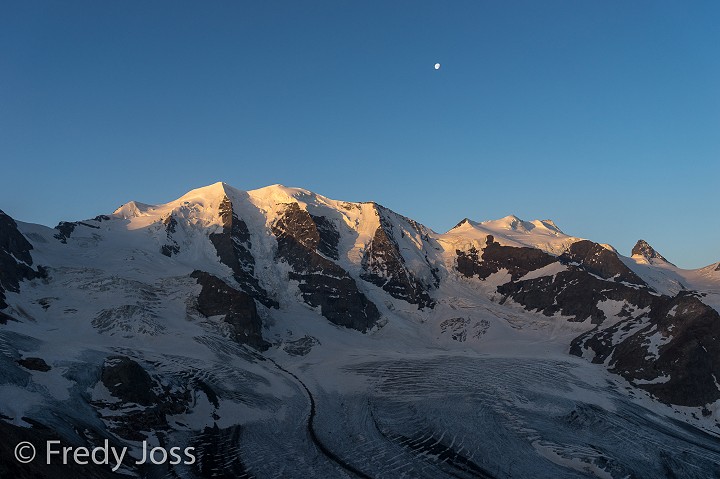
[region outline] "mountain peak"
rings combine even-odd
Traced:
[[[632,256],[639,256],[643,257],[648,261],[654,260],[654,259],[663,261],[669,263],[669,261],[661,255],[648,243],[644,239],[639,239],[631,251]]]
[[[551,220],[537,220],[527,221],[522,219],[515,215],[509,215],[505,217],[497,220],[482,221],[480,225],[499,229],[510,230],[518,232],[531,232],[538,233],[544,230],[553,234],[564,234],[556,224]]]
[[[188,200],[191,198],[200,198],[209,199],[228,195],[227,191],[233,187],[221,181],[191,190],[177,200]]]
[[[465,224],[470,224],[471,220],[468,218],[466,217],[463,219],[454,226],[451,230],[454,229],[458,228],[464,225]]]
[[[122,205],[117,209],[113,213],[113,215],[126,219],[137,217],[141,216],[154,206],[136,201],[131,201]]]

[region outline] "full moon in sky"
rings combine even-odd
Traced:
[[[434,66],[435,70],[439,70],[441,65],[439,64],[441,63],[436,63]]]

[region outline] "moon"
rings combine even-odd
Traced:
[[[441,66],[440,63],[435,63],[434,68],[435,70],[439,70]]]

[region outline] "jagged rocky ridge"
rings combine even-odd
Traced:
[[[371,241],[366,248],[362,260],[362,278],[378,286],[395,298],[401,299],[413,304],[417,304],[419,308],[432,307],[435,303],[427,292],[432,288],[438,286],[439,282],[437,271],[427,262],[433,277],[433,284],[422,284],[406,266],[405,261],[400,251],[398,243],[394,236],[394,227],[390,218],[393,213],[379,205],[374,205],[380,222]],[[414,221],[404,218],[422,240],[425,250],[430,239],[427,231]],[[404,236],[404,232],[400,232],[401,236]]]
[[[225,474],[247,474],[247,456],[227,461],[211,452],[211,445],[237,441],[241,431],[228,401],[279,412],[285,396],[260,392],[301,379],[273,366],[278,350],[297,361],[339,340],[349,355],[361,337],[380,338],[396,323],[410,319],[389,337],[414,342],[412,331],[438,329],[459,344],[476,343],[482,349],[485,334],[501,327],[503,315],[487,316],[463,304],[488,301],[530,323],[537,317],[549,318],[557,328],[578,328],[562,347],[570,354],[603,366],[662,402],[696,409],[698,415],[712,416],[720,396],[720,324],[712,287],[704,288],[698,277],[713,280],[716,264],[692,275],[676,268],[642,240],[631,253],[645,262],[623,257],[611,247],[567,236],[550,221],[526,222],[513,217],[481,224],[465,219],[444,236],[377,204],[337,202],[303,190],[277,186],[245,193],[219,183],[190,193],[174,202],[156,206],[131,202],[111,214],[80,222],[61,222],[55,229],[23,224],[0,212],[0,318],[28,326],[68,322],[88,328],[77,337],[95,337],[98,345],[76,354],[83,366],[71,366],[36,345],[52,340],[10,333],[0,338],[6,384],[28,384],[28,379],[60,374],[82,393],[80,411],[69,412],[56,400],[50,409],[60,423],[112,435],[119,441],[138,441],[150,435],[172,435],[207,451],[203,464],[187,470],[198,477],[231,463]],[[31,424],[33,413],[11,417],[3,412],[7,433],[17,436],[17,424]],[[442,442],[427,443],[428,451],[441,450],[449,457],[465,457]],[[678,279],[679,290],[656,288],[666,276]],[[396,433],[419,447],[430,439]],[[210,361],[196,351],[199,346],[218,356]],[[262,384],[239,393],[231,385]],[[78,419],[81,412],[100,419]]]
[[[590,357],[594,362],[607,364],[610,369],[669,403],[688,406],[702,406],[720,399],[720,393],[715,378],[720,377],[720,317],[717,311],[705,304],[695,295],[682,291],[674,297],[658,294],[619,259],[617,253],[591,241],[578,241],[558,258],[536,249],[500,246],[489,235],[482,255],[474,248],[468,253],[458,251],[458,270],[468,278],[476,275],[482,279],[501,270],[509,271],[511,280],[498,286],[496,291],[502,295],[501,302],[511,300],[532,311],[538,311],[547,316],[559,314],[571,321],[590,321],[595,327],[572,341],[570,354]],[[523,275],[553,264],[558,266],[554,274],[523,280]],[[623,305],[614,318],[609,317],[601,307],[607,301]]]
[[[2,311],[7,308],[5,291],[18,293],[21,281],[45,276],[42,267],[33,270],[33,261],[31,252],[33,248],[29,241],[18,231],[16,222],[9,216],[0,210],[0,324],[11,318]]]
[[[290,203],[272,229],[278,243],[276,259],[287,262],[293,270],[288,275],[291,280],[298,281],[303,300],[309,305],[320,308],[322,315],[335,324],[365,331],[374,325],[379,318],[377,307],[359,290],[354,279],[338,265],[319,253],[321,247],[327,253],[333,254],[336,234],[330,223],[312,216],[306,211],[300,209],[297,203]],[[323,224],[322,235],[317,223]]]
[[[224,195],[219,208],[219,214],[222,221],[222,232],[209,234],[209,238],[216,250],[221,261],[233,271],[235,279],[244,291],[267,307],[278,307],[277,301],[273,300],[260,285],[255,275],[255,261],[251,251],[252,245],[249,232],[245,223],[234,213],[231,201]]]
[[[643,257],[649,261],[657,259],[669,263],[666,258],[661,255],[651,246],[644,240],[640,239],[631,250],[631,253],[633,256],[638,255]]]

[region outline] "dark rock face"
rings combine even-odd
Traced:
[[[66,244],[72,233],[77,225],[78,223],[61,221],[55,228],[58,232],[53,237],[57,239],[62,243]]]
[[[32,246],[18,229],[15,220],[0,210],[0,311],[8,306],[5,302],[4,291],[19,292],[19,283],[24,280],[44,276],[42,268],[36,271],[31,268],[33,261],[31,254]]]
[[[28,358],[23,358],[16,361],[19,365],[27,369],[32,370],[43,372],[51,371],[51,367],[41,358],[33,357],[26,357]]]
[[[632,255],[640,255],[644,257],[649,260],[652,259],[659,259],[663,261],[668,262],[665,258],[661,255],[644,240],[640,239],[633,248],[631,252]]]
[[[15,318],[12,317],[0,311],[0,324],[7,324],[7,321],[15,321]],[[0,303],[0,304],[4,304],[5,303]]]
[[[641,386],[657,396],[673,404],[690,405],[704,405],[720,399],[720,392],[717,385],[720,374],[720,316],[717,311],[701,302],[693,296],[679,296],[665,305],[669,312],[674,309],[672,317],[662,307],[656,315],[658,330],[662,336],[672,337],[668,344],[660,348],[658,359],[654,366],[665,375],[670,376],[670,380],[662,384]],[[620,360],[623,351],[620,352],[616,369],[623,375],[623,365]]]
[[[598,278],[577,267],[569,266],[568,270],[552,276],[545,276],[525,281],[509,282],[498,287],[497,291],[504,296],[502,304],[509,298],[522,305],[528,310],[541,312],[549,317],[558,313],[580,322],[590,318],[593,324],[598,324],[606,319],[605,313],[598,307],[598,303],[606,300],[627,301],[637,308],[642,308],[651,304],[652,296],[646,291],[619,283],[615,284]]]
[[[259,283],[255,275],[255,261],[251,252],[252,244],[250,240],[250,234],[246,224],[233,212],[232,203],[226,195],[221,204],[220,212],[223,223],[223,233],[214,233],[209,235],[222,263],[230,267],[234,274],[235,279],[243,290],[266,307],[276,308],[280,306]]]
[[[498,287],[497,291],[504,296],[503,303],[509,297],[529,310],[539,311],[548,316],[558,313],[572,318],[576,321],[583,321],[590,317],[595,325],[606,319],[605,313],[597,306],[599,302],[610,300],[627,302],[638,308],[644,308],[653,304],[653,297],[644,282],[623,263],[614,252],[610,251],[598,244],[584,240],[571,245],[567,251],[557,258],[542,252],[534,254],[524,251],[529,248],[503,247],[503,257],[528,257],[532,260],[519,262],[522,266],[513,275],[513,281]],[[516,281],[516,277],[526,273],[528,269],[544,266],[554,261],[558,261],[564,264],[567,269],[552,276],[546,276],[523,281]],[[516,264],[504,258],[496,267],[502,265],[512,271]]]
[[[537,310],[546,315],[560,313],[577,321],[590,320],[597,327],[573,340],[570,349],[571,355],[584,356],[584,351],[591,351],[592,362],[603,363],[611,357],[609,369],[631,381],[641,381],[638,385],[668,403],[691,406],[701,406],[720,398],[720,392],[715,386],[713,377],[720,377],[720,319],[717,312],[691,295],[672,298],[655,294],[648,288],[602,280],[575,266],[570,266],[568,271],[527,281],[510,282],[498,287],[498,292],[504,295],[503,303],[509,297],[529,310]],[[608,327],[603,324],[608,318],[598,304],[609,300],[623,302],[624,306],[618,314],[620,321]],[[674,306],[679,313],[672,315],[667,314]],[[654,355],[653,343],[661,343]],[[644,382],[665,381],[658,384],[644,384]]]
[[[573,321],[590,320],[596,327],[571,341],[570,353],[579,356],[591,356],[593,362],[600,363],[610,360],[609,369],[669,403],[688,406],[702,406],[720,399],[720,393],[714,378],[720,378],[720,317],[714,309],[704,304],[692,293],[682,292],[674,298],[657,294],[621,262],[617,254],[589,241],[574,243],[564,254],[557,258],[538,250],[500,246],[490,236],[482,255],[474,248],[466,252],[458,251],[458,271],[469,278],[476,275],[483,279],[505,267],[510,272],[512,280],[498,287],[497,291],[503,296],[501,304],[510,299],[531,311],[537,311],[549,316],[559,313]],[[555,262],[561,262],[567,269],[553,275],[524,280],[518,280],[528,272]],[[619,321],[606,325],[607,316],[600,305],[607,301],[622,305],[618,313]]]
[[[78,226],[82,226],[94,229],[99,229],[100,226],[87,222],[90,221],[100,223],[100,222],[110,220],[111,218],[105,215],[100,215],[88,221],[70,222],[61,221],[55,228],[58,232],[53,236],[62,243],[66,245],[67,241]]]
[[[467,251],[456,250],[457,260],[457,265],[456,267],[459,272],[466,277],[472,277],[476,275],[481,279],[485,279],[494,271],[489,271],[481,266],[482,265],[481,254],[474,246]]]
[[[536,249],[498,246],[489,235],[484,257],[489,249],[488,260],[478,263],[476,254],[466,254],[462,263],[460,251],[458,258],[458,270],[463,264],[465,275],[477,274],[482,278],[505,267],[511,274],[513,280],[497,287],[497,291],[503,295],[502,304],[509,298],[531,311],[537,311],[549,316],[559,313],[580,322],[590,318],[595,325],[607,319],[605,314],[597,305],[604,301],[625,301],[638,310],[651,306],[655,298],[641,280],[620,261],[616,254],[591,241],[581,241],[572,245],[564,254],[557,258]],[[517,280],[530,271],[549,265],[554,262],[564,263],[566,270],[553,275],[524,280]],[[629,310],[620,314],[630,314]]]
[[[191,398],[191,390],[184,387],[173,387],[161,384],[155,379],[136,361],[126,356],[110,356],[105,360],[100,373],[102,383],[119,402],[108,402],[99,401],[92,404],[100,409],[119,410],[127,410],[127,407],[136,404],[144,407],[124,414],[113,416],[111,430],[121,437],[132,440],[139,441],[146,438],[140,431],[156,431],[169,429],[166,416],[187,412]]]
[[[163,224],[165,225],[167,239],[168,243],[161,246],[161,254],[169,257],[180,252],[180,248],[176,241],[173,239],[173,235],[176,231],[178,225],[177,221],[171,213],[168,217],[163,220]]]
[[[491,234],[486,237],[486,245],[481,256],[476,248],[472,247],[467,253],[456,249],[457,259],[457,270],[466,277],[472,277],[476,275],[481,279],[485,279],[492,274],[504,269],[508,270],[513,280],[516,280],[529,272],[543,267],[555,262],[557,258],[536,248],[503,246],[496,242]]]
[[[17,259],[32,266],[33,262],[30,252],[33,248],[24,236],[20,233],[14,220],[4,212],[0,211],[0,251],[14,255]]]
[[[610,357],[610,370],[617,373],[666,402],[686,406],[702,406],[720,399],[716,378],[720,378],[720,315],[712,308],[704,304],[692,294],[682,292],[675,297],[654,296],[650,311],[639,317],[627,319],[605,329],[596,328],[573,340],[571,354],[582,355],[583,350],[592,351],[595,355],[592,362],[602,363]],[[620,338],[613,343],[613,338]]]
[[[286,261],[292,268],[288,278],[298,281],[304,302],[314,307],[320,307],[322,315],[335,324],[362,331],[366,331],[373,326],[380,316],[376,306],[359,291],[354,279],[342,268],[317,252],[321,242],[321,237],[315,222],[308,212],[303,210],[295,203],[291,203],[272,228],[278,242],[277,259]]]
[[[568,250],[560,256],[560,261],[564,263],[578,263],[582,265],[583,269],[602,278],[645,286],[647,284],[641,279],[620,260],[616,253],[605,248],[599,244],[587,240],[583,240],[572,244]]]
[[[417,304],[419,308],[433,307],[435,303],[428,293],[429,286],[424,286],[407,268],[397,242],[393,236],[393,227],[391,222],[384,217],[382,209],[378,208],[378,213],[380,220],[380,224],[366,249],[362,259],[362,267],[364,271],[361,275],[362,279],[378,286],[395,298],[403,300],[413,304]]]
[[[106,359],[101,372],[101,379],[106,388],[116,397],[127,403],[135,403],[146,406],[151,405],[157,401],[158,395],[152,390],[159,386],[142,367],[136,362],[125,356],[111,356]]]
[[[319,237],[319,242],[317,246],[317,251],[322,254],[332,259],[337,260],[339,257],[338,247],[339,243],[340,235],[332,222],[323,216],[310,215],[316,227]]]
[[[255,301],[249,294],[236,290],[220,279],[208,273],[196,270],[191,275],[202,287],[198,300],[198,311],[206,317],[218,315],[224,315],[224,321],[231,326],[233,338],[240,343],[247,344],[261,350],[266,350],[269,344],[262,339],[262,323],[257,311]]]

